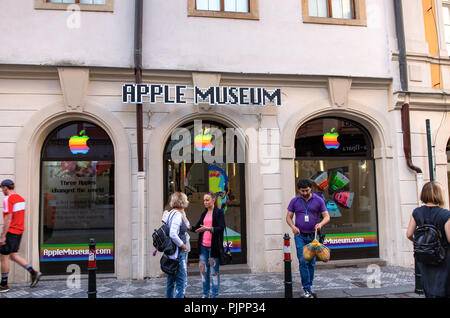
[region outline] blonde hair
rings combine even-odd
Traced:
[[[170,208],[178,208],[183,209],[188,207],[189,203],[187,196],[183,193],[181,192],[174,192],[170,197],[169,204]]]
[[[420,200],[424,203],[430,203],[440,205],[438,206],[443,207],[445,203],[444,196],[444,192],[441,184],[435,181],[430,181],[432,182],[427,182],[423,187],[420,196]]]

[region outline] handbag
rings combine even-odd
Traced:
[[[179,265],[179,260],[177,259],[171,259],[165,254],[163,254],[160,260],[160,262],[161,270],[165,273],[169,275],[174,275],[177,273]]]
[[[228,241],[228,237],[226,231],[226,226],[225,228],[226,242],[226,247],[222,256],[220,260],[220,265],[227,265],[232,263],[232,255],[230,245],[232,244]]]
[[[163,225],[159,229],[155,229],[152,235],[153,242],[153,246],[160,252],[162,252],[168,255],[173,255],[176,251],[177,247],[172,241],[169,235],[171,223],[171,221],[175,213],[171,213],[173,210],[169,212],[167,222],[162,221]]]

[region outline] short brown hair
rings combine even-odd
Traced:
[[[423,187],[420,196],[420,200],[424,203],[431,203],[439,205],[441,207],[443,207],[445,203],[444,198],[444,192],[441,184],[435,181],[430,181],[432,182],[427,182]]]
[[[180,192],[174,192],[170,197],[169,206],[172,208],[181,208],[183,209],[188,207],[189,203],[187,196],[184,193]]]

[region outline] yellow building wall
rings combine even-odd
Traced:
[[[439,55],[439,42],[437,28],[436,10],[434,0],[422,0],[423,14],[424,18],[425,36],[428,46],[430,55],[438,57]],[[431,77],[432,87],[440,89],[442,88],[442,75],[441,66],[438,64],[430,64],[431,73]]]

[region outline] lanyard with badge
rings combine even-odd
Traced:
[[[306,206],[304,200],[302,197],[301,201],[305,209],[305,216],[304,220],[306,224],[307,223],[309,222],[309,217],[308,213],[310,202],[311,204],[312,199],[311,198]]]

